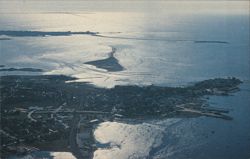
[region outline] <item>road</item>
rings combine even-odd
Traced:
[[[71,126],[69,138],[69,144],[72,154],[78,159],[84,159],[84,158],[81,152],[79,147],[78,146],[76,141],[77,129],[78,121],[79,123],[80,119],[79,115],[75,114],[74,113],[74,117],[72,121]]]

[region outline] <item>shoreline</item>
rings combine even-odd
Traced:
[[[211,79],[198,82],[191,86],[181,87],[172,87],[146,86],[142,87],[136,86],[116,86],[110,89],[104,88],[98,88],[86,83],[66,83],[76,78],[60,75],[22,76],[18,75],[11,76],[0,76],[1,88],[1,98],[2,130],[3,130],[16,138],[8,138],[8,136],[4,136],[3,148],[1,153],[8,154],[7,152],[11,153],[21,153],[14,147],[14,152],[9,150],[14,146],[8,146],[10,143],[16,146],[23,145],[36,145],[43,151],[47,147],[41,146],[50,143],[48,150],[56,143],[55,141],[63,142],[67,140],[69,141],[63,150],[69,149],[68,145],[77,145],[76,141],[77,123],[73,122],[76,117],[82,114],[89,116],[85,123],[87,123],[95,119],[102,120],[109,116],[108,121],[110,121],[114,118],[140,120],[155,118],[155,119],[170,118],[181,118],[205,116],[214,117],[229,120],[233,119],[227,115],[228,111],[208,107],[210,106],[202,107],[208,102],[201,97],[208,95],[224,96],[239,90],[238,86],[242,83],[239,79],[233,78],[222,79],[222,78]],[[33,121],[27,117],[31,112]],[[94,146],[90,144],[91,150],[92,148],[94,153]],[[28,136],[22,133],[27,130]],[[75,154],[79,153],[74,152],[71,146],[71,152]],[[44,135],[39,137],[37,135],[42,133]],[[32,143],[33,139],[36,139],[36,143]],[[9,130],[16,129],[15,133]],[[9,124],[14,122],[16,124]]]

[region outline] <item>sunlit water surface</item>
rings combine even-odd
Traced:
[[[35,31],[88,31],[99,32],[102,37],[87,35],[59,36],[31,37],[13,37],[9,40],[0,40],[1,53],[0,64],[8,68],[35,68],[44,69],[44,73],[19,72],[1,72],[1,75],[16,74],[62,74],[77,77],[79,82],[88,82],[100,87],[112,87],[116,85],[144,85],[179,86],[187,85],[197,81],[218,77],[234,76],[244,81],[241,91],[226,97],[212,97],[210,101],[212,106],[230,109],[230,114],[234,119],[230,121],[202,117],[198,118],[180,119],[151,120],[140,123],[105,122],[100,124],[94,132],[97,141],[101,143],[109,143],[110,147],[97,149],[94,154],[95,159],[155,158],[183,159],[238,158],[246,159],[250,157],[250,119],[249,115],[250,111],[250,88],[249,83],[250,75],[249,32],[249,18],[247,6],[248,2],[204,2],[177,3],[171,2],[161,2],[151,3],[135,2],[132,6],[130,1],[117,3],[106,2],[101,6],[92,2],[74,2],[70,5],[66,2],[59,5],[48,5],[42,2],[17,2],[9,3],[3,0],[1,9],[0,30]],[[112,72],[83,63],[108,58],[112,48],[117,48],[114,56],[125,69],[122,71]]]

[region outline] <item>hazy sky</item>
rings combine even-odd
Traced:
[[[225,13],[230,13],[249,14],[249,1],[245,1],[219,0],[174,0],[170,1],[162,0],[153,1],[149,0],[138,0],[134,1],[130,0],[96,0],[67,0],[69,1],[63,0],[0,0],[0,13],[20,13],[43,12],[97,12],[99,11],[112,12],[116,11],[121,12],[129,12],[152,11],[156,11],[159,9],[164,10],[170,12],[198,12]]]

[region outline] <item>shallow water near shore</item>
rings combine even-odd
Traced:
[[[241,91],[232,96],[221,97],[210,97],[209,101],[212,106],[229,110],[233,120],[229,121],[205,117],[189,118],[179,119],[181,118],[171,119],[146,121],[141,124],[127,124],[116,122],[106,122],[101,124],[95,131],[96,139],[100,142],[105,143],[109,143],[110,147],[100,147],[100,149],[95,152],[95,158],[112,158],[112,157],[124,159],[129,157],[134,158],[148,158],[146,157],[155,158],[182,159],[191,158],[198,159],[203,158],[207,159],[212,158],[226,158],[230,159],[239,158],[248,158],[249,156],[250,137],[249,133],[250,127],[248,123],[250,119],[248,113],[250,110],[249,103],[250,87],[249,83],[241,86]]]
[[[19,6],[20,13],[16,13],[3,9],[1,13],[0,24],[0,31],[31,31],[50,32],[50,35],[38,36],[14,36],[0,35],[0,39],[9,39],[0,41],[1,53],[0,63],[2,71],[0,75],[28,75],[61,74],[78,78],[75,82],[87,82],[99,87],[109,88],[118,85],[141,85],[178,86],[189,85],[198,81],[220,77],[237,77],[243,81],[240,91],[228,96],[211,96],[209,100],[212,106],[229,110],[229,115],[234,119],[230,121],[208,117],[164,119],[160,120],[146,120],[141,123],[135,123],[115,121],[107,121],[99,124],[94,133],[96,140],[102,144],[94,153],[94,159],[106,159],[149,158],[158,159],[162,158],[173,159],[201,159],[219,158],[232,159],[239,158],[246,159],[250,157],[249,149],[250,145],[250,102],[249,98],[250,94],[249,15],[245,14],[246,9],[238,10],[229,14],[225,8],[221,12],[205,11],[199,11],[199,15],[191,12],[187,13],[168,11],[164,8],[156,9],[162,5],[172,5],[168,4],[146,5],[144,9],[136,9],[140,4],[135,5],[133,10],[129,4],[121,11],[117,9],[110,9],[110,4],[105,3],[104,8],[99,8],[94,5],[89,5],[95,9],[91,10],[82,8],[86,2],[80,5],[76,2],[72,4],[73,8],[62,10],[67,8],[67,4],[53,8],[47,7],[42,1],[40,6],[27,2],[29,7],[28,12],[24,14],[25,5]],[[69,32],[84,31],[98,32],[98,35],[71,35],[53,36],[52,32]],[[116,48],[111,60],[116,64],[109,65],[105,61],[110,58],[109,54]],[[43,70],[40,72],[31,72],[23,68],[28,68],[35,70]],[[43,155],[34,153],[34,156]],[[36,9],[31,9],[33,4]],[[149,12],[151,8],[154,12]]]

